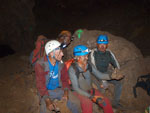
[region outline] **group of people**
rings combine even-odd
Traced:
[[[69,110],[73,113],[79,113],[78,105],[75,103],[73,99],[70,99],[69,95],[70,91],[72,95],[79,100],[82,113],[93,113],[92,104],[95,103],[103,109],[104,113],[113,113],[113,111],[112,107],[117,109],[119,108],[120,109],[124,107],[120,104],[120,98],[122,89],[122,85],[121,80],[124,76],[123,75],[118,77],[112,75],[117,72],[120,67],[114,55],[111,51],[107,49],[108,45],[108,39],[107,35],[102,35],[98,36],[97,41],[97,48],[92,50],[92,51],[88,49],[89,48],[84,45],[78,45],[74,47],[73,52],[74,57],[74,61],[70,66],[68,70],[69,79],[71,83],[71,88],[65,87],[63,87],[63,80],[61,74],[64,64],[62,60],[65,55],[63,52],[67,46],[71,43],[72,37],[71,33],[68,31],[62,31],[57,40],[51,40],[46,43],[45,48],[46,56],[38,60],[35,65],[36,83],[40,99],[40,113],[46,113],[49,111],[51,111],[56,108],[56,106],[53,101],[54,99],[63,100],[67,102],[67,106]],[[92,83],[97,82],[92,80],[92,76],[93,76],[99,81],[105,81],[105,82],[114,84],[115,88],[114,89],[114,99],[111,103],[108,98],[101,93],[102,89],[103,91],[103,86],[99,84],[100,88],[97,89],[93,88]],[[111,63],[114,68],[113,70],[109,70],[109,63],[110,65]]]

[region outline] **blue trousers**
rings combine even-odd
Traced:
[[[115,86],[114,91],[114,98],[113,102],[117,104],[119,103],[122,91],[122,85],[121,81],[117,80],[107,80],[107,82],[113,84]],[[98,79],[97,79],[94,77],[92,77],[92,79],[94,83],[98,88],[100,91],[101,92],[103,93],[105,90],[100,87],[100,83],[99,83]],[[100,72],[101,73],[98,73],[102,81],[104,77],[104,80],[106,75],[106,74],[111,75],[111,72],[103,73]],[[96,71],[98,72],[100,71]]]
[[[118,104],[119,103],[122,90],[122,85],[121,81],[115,80],[108,80],[108,83],[110,83],[114,85],[115,86],[114,89],[114,94],[115,92],[114,97],[114,103]]]

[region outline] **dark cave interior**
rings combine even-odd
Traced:
[[[0,54],[0,58],[13,54],[15,54],[15,51],[8,45],[0,45],[0,52],[3,54]]]
[[[0,44],[1,45],[0,49],[1,57],[10,54],[16,52],[9,52],[8,48],[14,51],[19,52],[23,50],[26,51],[31,51],[34,47],[34,42],[37,36],[41,34],[46,35],[49,39],[53,39],[57,38],[59,32],[64,29],[69,30],[73,33],[76,30],[80,28],[92,30],[98,30],[107,31],[115,35],[123,37],[128,40],[134,43],[141,51],[144,56],[150,55],[150,48],[149,44],[150,40],[150,33],[149,35],[150,27],[150,0],[127,0],[123,1],[119,0],[78,0],[74,1],[64,0],[35,0],[31,2],[35,5],[30,6],[31,3],[27,0],[21,0],[25,2],[28,1],[27,6],[31,7],[31,13],[34,19],[31,21],[25,18],[28,16],[30,16],[27,11],[23,10],[21,11],[25,17],[19,18],[18,14],[12,21],[10,18],[9,22],[15,24],[10,26],[7,21],[1,21],[2,26],[2,30],[0,31],[2,35],[2,40]],[[5,5],[1,5],[1,12],[5,12],[7,6],[7,2],[4,2]],[[4,17],[13,17],[13,13],[8,11]],[[15,25],[18,24],[18,21],[23,22],[18,28]],[[9,10],[17,10],[15,9],[11,9],[11,7],[8,7]],[[8,31],[6,30],[9,26],[11,28]],[[34,23],[34,25],[31,24]],[[5,46],[8,45],[8,47]]]

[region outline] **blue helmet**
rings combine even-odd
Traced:
[[[97,43],[100,44],[108,44],[108,39],[107,35],[99,35],[97,39]]]
[[[89,50],[86,46],[82,45],[79,45],[75,47],[74,48],[73,52],[74,56],[83,56],[89,54],[90,51]]]

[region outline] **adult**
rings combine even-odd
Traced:
[[[109,41],[108,42],[108,38],[107,35],[100,35],[99,37],[98,35],[97,42],[97,48],[92,51],[90,56],[90,60],[91,62],[97,70],[101,73],[102,81],[104,83],[101,87],[105,88],[107,87],[106,84],[109,83],[113,84],[115,86],[114,91],[114,98],[112,104],[114,108],[123,108],[123,107],[120,103],[120,98],[122,90],[122,86],[121,79],[123,79],[124,76],[120,74],[118,75],[117,75],[119,71],[120,67],[118,62],[115,56],[111,51],[107,49]],[[112,65],[114,69],[109,68],[109,65]]]
[[[88,58],[89,50],[86,46],[82,45],[75,46],[73,51],[76,61],[75,63],[72,63],[68,71],[69,73],[70,81],[71,79],[72,88],[74,95],[76,95],[80,101],[81,106],[82,110],[82,113],[91,113],[93,112],[92,108],[93,102],[98,104],[99,106],[103,108],[104,112],[105,113],[113,113],[113,111],[110,103],[108,99],[104,96],[97,90],[93,88],[92,89],[91,73],[96,74],[93,69],[88,62]],[[97,77],[99,76],[97,75],[96,75]]]
[[[60,61],[62,60],[63,53],[61,48],[60,45],[61,45],[60,42],[59,42],[55,40],[50,40],[52,41],[48,41],[45,46],[46,57],[46,61],[44,58],[39,59],[35,65],[36,83],[39,94],[41,98],[40,101],[41,99],[40,113],[46,113],[49,111],[56,110],[57,106],[54,104],[53,100],[55,99],[62,100],[66,100],[67,102],[67,107],[74,113],[78,113],[78,110],[77,110],[75,105],[68,99],[68,90],[66,89],[62,89],[62,82],[60,78],[61,78],[60,69],[61,71],[61,65]]]

